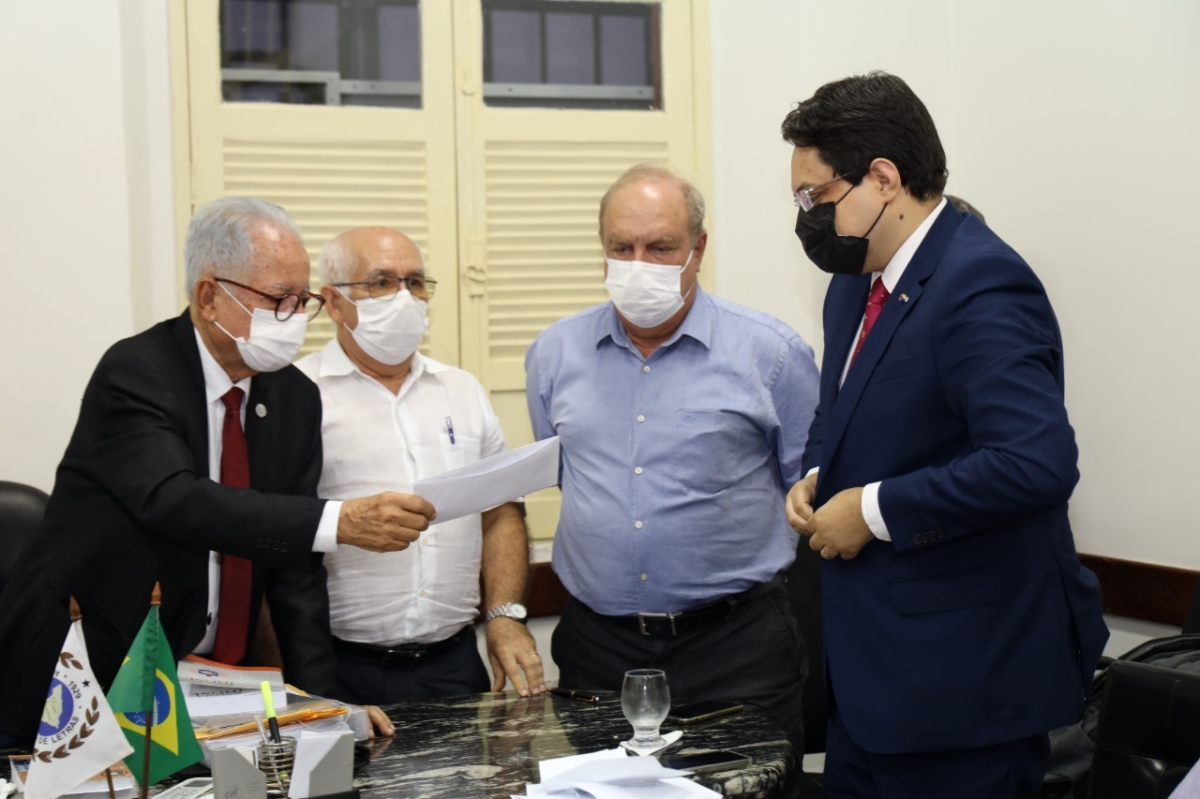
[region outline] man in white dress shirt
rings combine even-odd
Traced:
[[[426,276],[421,252],[407,236],[389,228],[373,227],[347,231],[328,244],[320,258],[321,290],[338,333],[321,352],[309,355],[296,365],[320,387],[323,406],[322,434],[325,458],[318,494],[333,498],[361,496],[367,486],[409,493],[415,481],[504,451],[504,436],[483,387],[471,374],[421,355],[417,349],[427,326],[426,311],[437,282]],[[528,570],[528,543],[522,508],[512,501],[480,514],[432,525],[413,546],[402,552],[369,555],[345,546],[326,556],[332,634],[338,665],[339,697],[347,701],[371,704],[417,701],[504,688],[507,678],[522,696],[545,690],[541,661],[525,623],[524,595]],[[481,577],[485,602],[488,650],[494,677],[490,680],[477,648],[473,624],[480,603]]]

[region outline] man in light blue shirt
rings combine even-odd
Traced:
[[[800,462],[817,399],[818,374],[811,348],[781,321],[705,294],[696,281],[706,244],[703,198],[690,183],[656,166],[629,169],[609,190],[600,207],[600,233],[606,256],[606,284],[612,301],[554,323],[535,340],[526,357],[527,397],[536,437],[561,436],[563,502],[552,565],[571,596],[551,643],[563,687],[619,689],[626,669],[652,667],[666,670],[674,701],[726,698],[759,704],[779,718],[799,754],[803,739],[800,700],[807,668],[797,623],[791,611],[782,574],[794,560],[798,538],[787,523],[783,501],[788,487],[802,477]]]

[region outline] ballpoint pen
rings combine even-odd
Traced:
[[[450,445],[454,445],[456,443],[454,430],[451,417],[447,416],[445,419],[447,433],[448,433]]]
[[[599,703],[601,697],[594,693],[586,691],[579,691],[570,689],[556,688],[548,689],[551,694],[578,701],[590,703]]]

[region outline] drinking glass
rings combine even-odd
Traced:
[[[623,681],[621,697],[623,714],[635,730],[630,744],[638,748],[656,748],[665,743],[659,734],[660,726],[668,713],[670,704],[670,693],[664,671],[656,669],[639,669],[626,672]]]

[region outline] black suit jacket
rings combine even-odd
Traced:
[[[176,658],[191,652],[204,637],[208,596],[208,554],[211,549],[254,561],[251,636],[264,591],[271,606],[288,680],[313,692],[329,694],[335,689],[324,580],[302,580],[302,574],[321,569],[320,558],[310,550],[325,502],[315,497],[322,464],[320,399],[317,387],[294,367],[253,377],[245,424],[252,489],[231,488],[209,479],[208,435],[203,367],[188,311],[111,347],[103,357],[86,388],[77,425],[59,468],[43,524],[0,595],[0,732],[25,742],[33,739],[56,661],[69,624],[68,600],[73,595],[81,606],[88,652],[95,675],[107,690],[147,614],[153,585],[162,584],[162,624]]]

